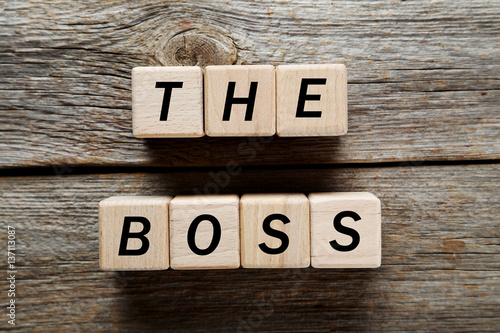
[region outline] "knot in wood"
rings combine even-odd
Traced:
[[[204,31],[197,29],[190,29],[176,34],[169,38],[157,55],[161,64],[172,66],[199,66],[204,67],[210,65],[231,65],[235,63],[237,59],[237,50],[231,38],[215,31]]]

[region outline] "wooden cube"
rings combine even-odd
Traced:
[[[311,218],[311,256],[312,266],[316,268],[375,268],[381,266],[381,204],[379,199],[370,193],[362,192],[358,193],[352,192],[345,193],[313,193],[309,195]]]
[[[168,221],[168,207],[171,197],[167,196],[150,196],[146,197],[136,196],[119,196],[106,199],[99,203],[100,255],[100,268],[104,270],[162,270],[169,268]]]
[[[204,135],[203,120],[203,75],[200,67],[194,66],[192,67],[137,67],[132,70],[132,97],[133,133],[135,137],[142,138],[193,137],[200,137]]]
[[[347,133],[347,73],[345,65],[337,64],[328,64],[326,65],[282,65],[277,67],[276,72],[277,106],[277,135],[282,137],[301,136],[339,136]]]
[[[242,65],[240,66],[206,66],[205,71],[205,126],[207,135],[220,137],[225,136],[271,136],[275,134],[276,121],[275,98],[275,68],[271,65],[256,65],[250,66]]]
[[[305,194],[246,194],[241,197],[240,204],[241,259],[242,268],[293,268],[308,267],[310,263],[310,242],[309,203]]]
[[[198,196],[177,196],[170,202],[170,240],[171,268],[176,269],[220,269],[239,268],[240,264],[239,213],[239,197],[235,195],[202,195]]]

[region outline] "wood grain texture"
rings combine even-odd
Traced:
[[[167,172],[159,174],[109,174],[15,177],[0,178],[0,209],[4,222],[16,226],[18,246],[19,331],[165,331],[282,331],[380,331],[384,332],[417,331],[500,331],[500,203],[500,164],[464,166],[417,166],[378,168],[340,168],[273,170],[246,170],[233,177],[221,193],[248,193],[250,189],[257,192],[369,191],[381,199],[383,216],[383,265],[378,269],[337,270],[333,269],[237,270],[132,272],[122,273],[100,271],[98,267],[98,226],[97,205],[101,199],[114,195],[157,195],[192,194],[206,182],[213,182],[209,171],[185,172]],[[5,249],[6,231],[0,234],[0,249]],[[6,291],[6,280],[1,279],[0,288]]]
[[[500,331],[500,203],[500,164],[421,166],[422,161],[458,161],[500,158],[498,103],[500,96],[500,3],[494,0],[422,1],[323,1],[293,0],[280,2],[207,0],[166,1],[154,0],[123,1],[17,0],[0,3],[0,168],[59,165],[52,176],[0,177],[0,209],[4,223],[16,226],[18,245],[18,331],[149,331],[385,331]],[[382,200],[383,222],[383,266],[374,270],[301,269],[126,272],[103,272],[98,269],[98,201],[113,195],[168,195],[202,193],[250,193],[370,191]],[[136,66],[262,64],[315,64],[319,63],[345,63],[348,71],[349,134],[336,138],[249,138],[137,139],[132,136],[130,72]],[[75,174],[88,169],[71,169],[65,166],[217,166],[221,169],[184,172],[183,167],[158,173],[112,174],[116,169],[103,169],[102,174]],[[313,166],[317,163],[405,161],[397,167]],[[0,250],[5,250],[6,232],[0,233]],[[309,169],[288,168],[291,164],[309,165]],[[275,164],[268,169],[245,166]],[[7,291],[7,280],[1,279],[0,288]]]
[[[216,195],[192,196],[188,195],[176,196],[170,204],[170,261],[172,269],[234,269],[240,267],[240,243],[239,210],[239,195]],[[209,249],[215,238],[218,242],[216,248],[210,253],[202,255],[194,253],[188,244],[187,238],[189,228],[199,216],[207,214],[215,218],[216,222],[203,221],[197,225],[194,240],[196,248],[204,250]],[[218,223],[220,227],[220,238],[215,237],[214,223]]]
[[[96,1],[76,3],[70,0],[33,2],[21,0],[3,2],[0,7],[0,131],[0,163],[1,167],[52,165],[91,165],[222,166],[233,160],[241,164],[289,164],[424,160],[494,159],[500,157],[498,105],[500,88],[500,14],[500,3],[494,0],[426,1],[320,1],[296,0],[271,3],[247,1],[163,1],[155,0],[102,2]],[[264,151],[239,149],[244,139],[215,138],[142,140],[132,137],[130,76],[132,67],[161,65],[278,64],[334,63],[345,63],[348,69],[349,133],[341,138],[276,138]]]

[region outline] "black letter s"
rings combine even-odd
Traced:
[[[279,214],[271,214],[264,219],[263,224],[263,228],[264,232],[270,236],[280,239],[282,243],[278,248],[270,248],[264,243],[259,244],[259,248],[265,253],[270,254],[279,254],[284,252],[287,248],[289,244],[289,239],[287,235],[283,232],[278,230],[272,229],[270,224],[274,220],[279,220],[286,224],[291,222],[285,215]]]
[[[339,232],[347,235],[352,237],[352,241],[351,244],[345,246],[341,245],[335,240],[331,241],[330,244],[335,250],[343,252],[347,252],[353,250],[359,245],[360,239],[359,233],[355,230],[351,228],[343,226],[341,222],[344,217],[349,217],[356,221],[360,220],[361,218],[357,213],[350,211],[343,211],[335,216],[333,224],[335,229]]]

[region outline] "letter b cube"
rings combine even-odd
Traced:
[[[99,203],[100,257],[100,268],[104,270],[163,270],[169,268],[168,215],[170,202],[172,198],[168,196],[150,196],[146,197],[136,196],[122,196],[105,199]]]

